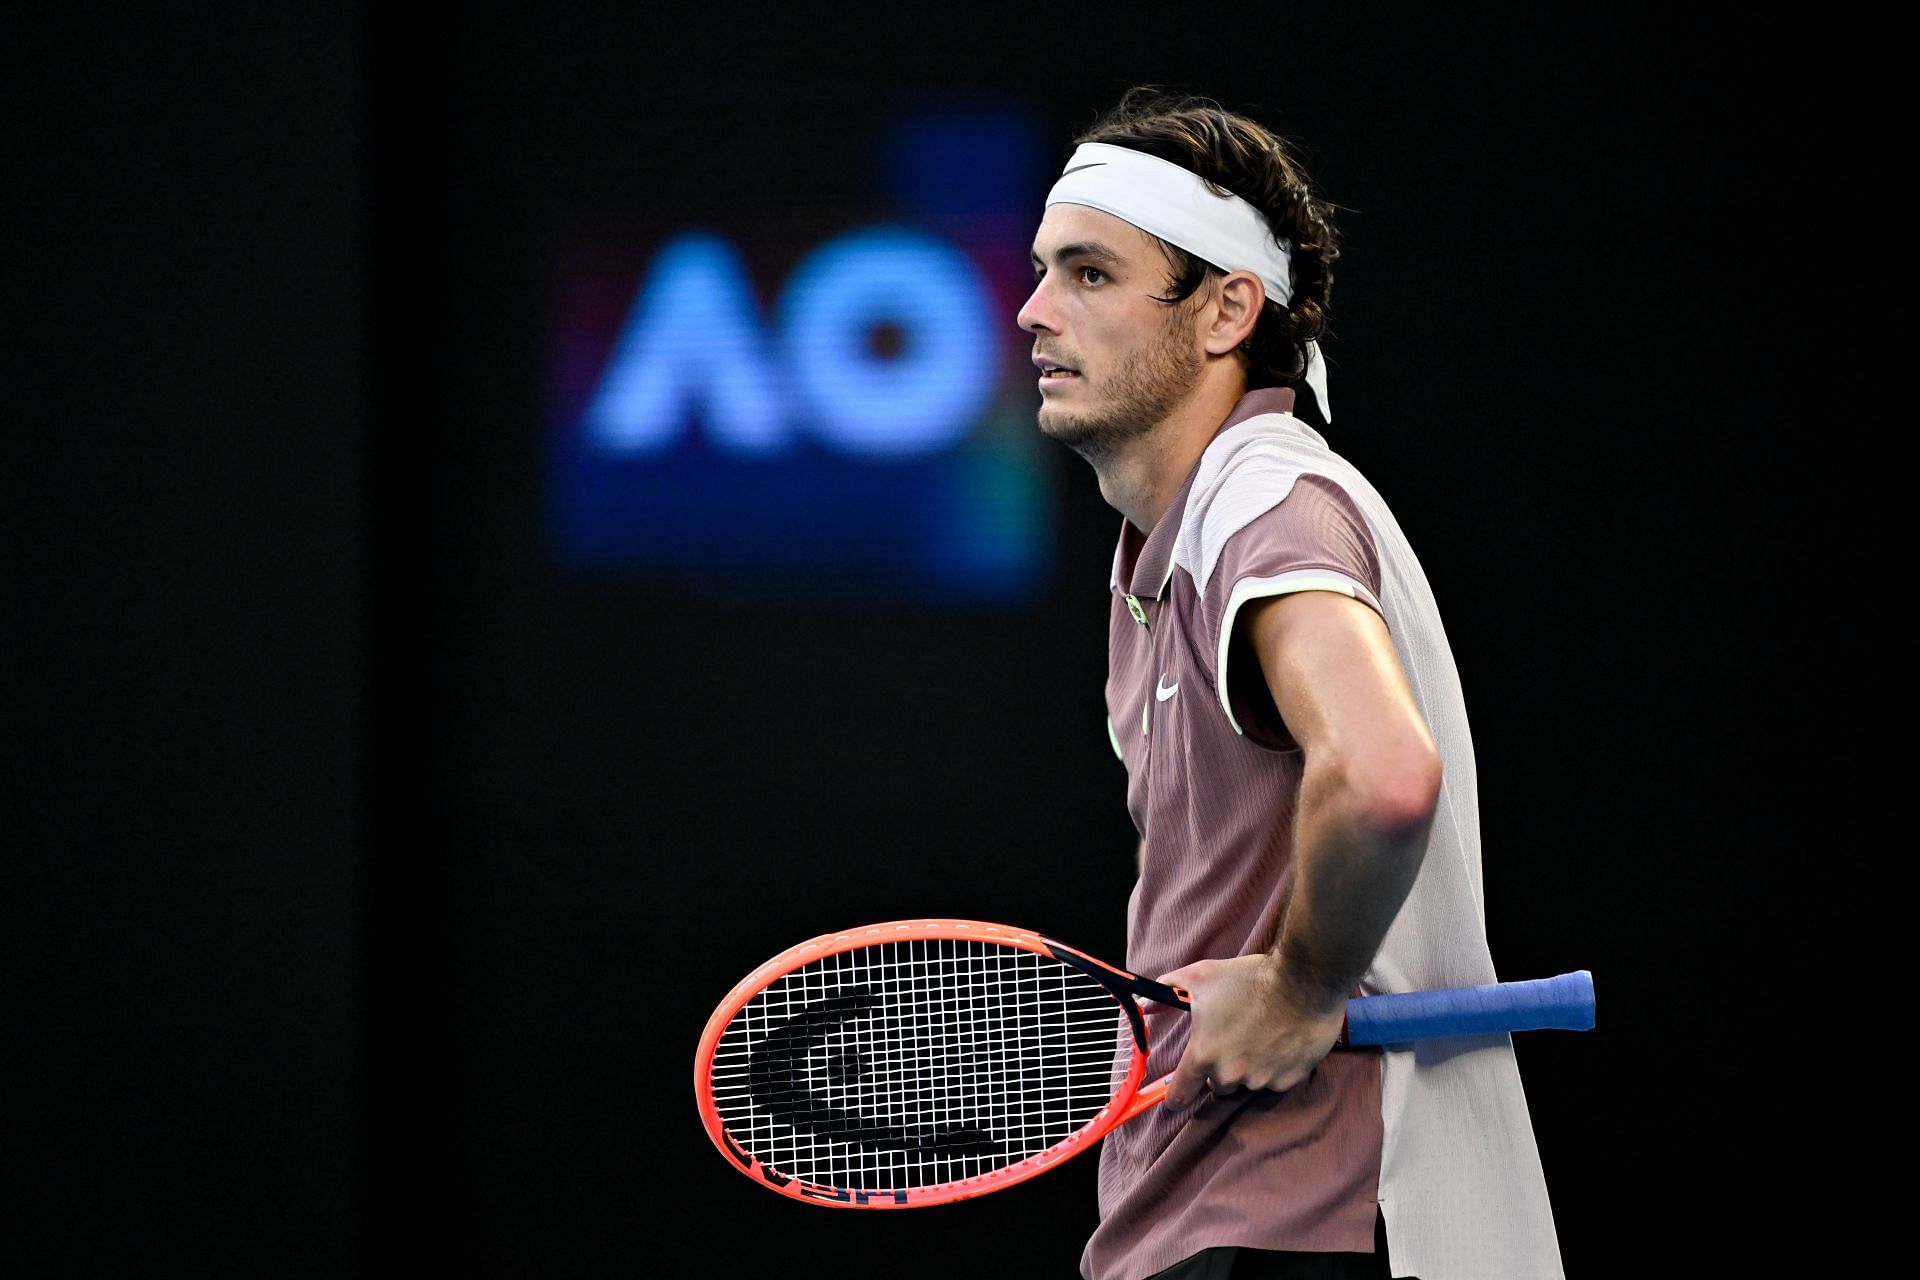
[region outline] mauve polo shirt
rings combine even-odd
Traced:
[[[1306,476],[1279,502],[1224,543],[1205,589],[1175,556],[1193,480],[1191,476],[1149,536],[1125,521],[1115,559],[1107,698],[1113,746],[1128,770],[1128,809],[1146,844],[1145,862],[1130,903],[1128,965],[1152,977],[1196,960],[1244,955],[1270,948],[1292,882],[1293,820],[1305,760],[1280,720],[1254,655],[1223,644],[1241,607],[1253,599],[1303,589],[1336,589],[1378,610],[1379,565],[1365,520],[1337,484]],[[1283,1094],[1246,1091],[1183,1111],[1155,1108],[1104,1138],[1099,1180],[1101,1224],[1087,1246],[1082,1271],[1098,1280],[1136,1280],[1207,1247],[1230,1244],[1277,1250],[1372,1252],[1382,1132],[1378,1052],[1342,1051],[1330,1055],[1303,1084]],[[1171,1072],[1187,1044],[1187,1016],[1149,1004],[1150,1080]],[[1276,388],[1250,392],[1221,426],[1223,431],[1258,414],[1291,412],[1293,392]]]

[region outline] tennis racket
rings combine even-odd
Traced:
[[[947,1203],[1013,1186],[1088,1148],[1110,1130],[1162,1101],[1169,1078],[1143,1084],[1150,1048],[1140,998],[1185,1010],[1185,993],[1103,963],[1054,939],[1002,925],[958,920],[912,920],[873,925],[814,938],[774,957],[739,983],[712,1015],[701,1038],[695,1065],[696,1102],[707,1133],[732,1166],[771,1190],[811,1204],[884,1209]],[[1438,1037],[1549,1028],[1587,1030],[1595,1024],[1591,975],[1581,971],[1543,980],[1350,1000],[1339,1046],[1385,1045]]]

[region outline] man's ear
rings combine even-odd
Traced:
[[[1216,281],[1210,317],[1204,337],[1205,350],[1212,355],[1225,355],[1241,345],[1253,332],[1265,300],[1263,283],[1252,272],[1235,271]]]

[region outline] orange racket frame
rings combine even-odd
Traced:
[[[707,1022],[696,1056],[694,1079],[698,1112],[708,1135],[733,1168],[765,1188],[806,1203],[847,1208],[889,1209],[935,1205],[967,1199],[1025,1181],[1092,1147],[1109,1131],[1165,1099],[1167,1077],[1142,1086],[1150,1047],[1141,1008],[1127,991],[1158,992],[1170,997],[1162,1002],[1185,1008],[1185,993],[1144,980],[1050,938],[1008,926],[969,920],[923,919],[878,924],[823,935],[789,948],[760,966],[734,987]],[[836,954],[889,941],[984,941],[1022,949],[1072,965],[1100,979],[1115,994],[1116,1004],[1128,1014],[1134,1038],[1134,1058],[1129,1071],[1107,1104],[1077,1131],[1052,1147],[994,1171],[931,1187],[870,1190],[831,1187],[794,1178],[771,1168],[741,1147],[728,1133],[716,1105],[712,1081],[713,1057],[731,1019],[767,986],[796,969]]]

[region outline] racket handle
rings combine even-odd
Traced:
[[[1355,998],[1348,1003],[1345,1043],[1352,1045],[1382,1045],[1442,1037],[1544,1029],[1589,1030],[1595,1025],[1594,996],[1590,971],[1581,970],[1551,978],[1471,987]]]

